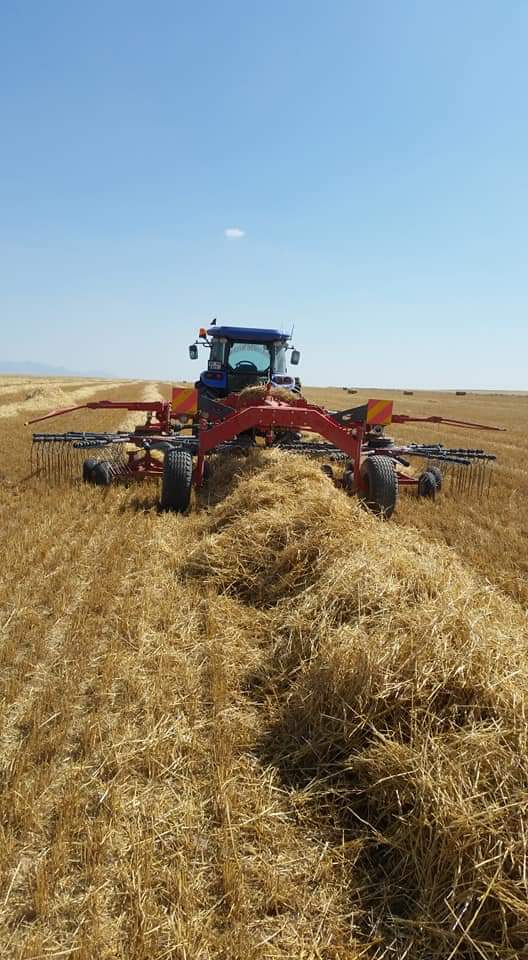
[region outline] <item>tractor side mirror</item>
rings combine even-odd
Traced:
[[[198,359],[198,346],[195,344],[191,344],[189,347],[189,356],[191,360],[195,360]]]
[[[293,349],[291,355],[291,364],[294,365],[298,365],[300,361],[300,357],[301,355],[299,350]]]

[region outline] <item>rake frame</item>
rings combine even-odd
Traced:
[[[428,465],[469,468],[468,477],[478,467],[475,483],[481,493],[485,487],[484,466],[493,462],[496,457],[479,448],[446,448],[439,444],[398,444],[383,435],[387,423],[404,424],[414,422],[449,425],[474,430],[499,431],[500,427],[436,416],[415,416],[392,413],[392,401],[370,400],[366,404],[343,411],[330,411],[293,395],[288,401],[274,397],[270,386],[261,401],[248,404],[240,394],[231,394],[222,401],[204,399],[192,421],[182,424],[173,407],[175,388],[172,401],[94,401],[74,407],[56,410],[27,422],[34,423],[80,410],[127,410],[147,413],[146,421],[131,431],[118,431],[113,433],[73,432],[62,434],[37,433],[33,435],[33,449],[40,451],[51,448],[50,461],[66,446],[72,451],[108,451],[111,455],[112,478],[130,481],[161,478],[163,474],[163,461],[155,455],[175,449],[186,451],[193,457],[192,485],[199,487],[204,483],[206,459],[211,455],[249,449],[259,436],[264,444],[310,456],[325,457],[334,463],[345,462],[344,474],[335,482],[352,493],[365,494],[365,460],[376,457],[389,458],[394,468],[398,487],[419,487],[421,478],[404,472],[410,465],[409,457],[425,459]],[[308,440],[299,434],[310,433],[324,440]],[[191,423],[192,435],[183,436],[181,431]],[[464,489],[464,483],[459,483],[456,489]],[[39,454],[35,467],[39,473]]]

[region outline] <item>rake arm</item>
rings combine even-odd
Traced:
[[[94,401],[65,408],[58,408],[51,411],[44,415],[26,421],[24,425],[29,425],[59,416],[69,414],[83,409],[96,410],[126,410],[150,413],[156,413],[160,425],[164,428],[169,426],[171,405],[168,401],[113,401],[104,400],[100,401]]]
[[[505,428],[443,417],[439,415],[421,416],[412,416],[404,414],[400,414],[392,413],[392,422],[402,424],[412,422],[416,422],[442,424],[473,429],[477,429],[500,432],[505,432]]]

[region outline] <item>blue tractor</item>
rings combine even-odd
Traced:
[[[197,359],[199,345],[209,348],[210,354],[207,369],[203,371],[195,385],[199,392],[199,396],[213,400],[224,397],[231,393],[238,393],[247,387],[266,383],[300,394],[301,386],[299,378],[289,375],[287,369],[287,352],[291,350],[290,363],[295,366],[300,362],[300,352],[291,346],[291,336],[275,329],[259,328],[243,328],[228,326],[218,326],[214,320],[208,329],[200,328],[198,340],[189,347],[190,359]]]

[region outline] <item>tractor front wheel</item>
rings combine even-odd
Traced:
[[[371,511],[380,515],[387,519],[393,514],[396,505],[398,494],[398,479],[391,458],[381,455],[366,458],[360,466],[360,476],[361,486],[359,492],[360,498]]]
[[[168,450],[165,455],[163,468],[160,503],[163,510],[182,513],[189,507],[191,492],[193,467],[191,454],[186,451],[176,450]]]

